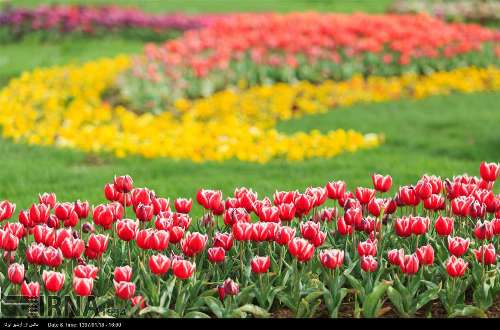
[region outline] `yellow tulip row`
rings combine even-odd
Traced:
[[[151,113],[139,114],[128,110],[121,106],[114,106],[102,99],[102,94],[113,85],[118,75],[131,65],[130,58],[123,56],[93,61],[80,66],[70,65],[35,70],[24,74],[13,80],[0,93],[0,123],[4,137],[37,145],[51,145],[95,152],[112,152],[119,157],[134,154],[150,158],[165,157],[176,159],[188,159],[196,162],[211,161],[221,161],[234,158],[239,160],[264,163],[274,158],[284,158],[290,160],[300,160],[318,157],[330,158],[339,154],[378,146],[382,141],[381,136],[340,129],[324,133],[317,131],[284,134],[276,130],[277,121],[305,115],[325,112],[337,106],[346,106],[361,102],[379,102],[403,98],[417,98],[454,92],[469,92],[500,89],[500,70],[492,67],[484,69],[466,68],[419,77],[415,75],[388,78],[371,77],[366,80],[359,76],[344,82],[327,81],[319,85],[304,82],[253,87],[248,89],[228,89],[203,99],[192,100],[178,99],[173,108],[156,115]]]

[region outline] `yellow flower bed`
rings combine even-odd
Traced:
[[[275,128],[278,121],[309,114],[325,112],[334,107],[363,102],[378,102],[403,98],[419,98],[456,91],[469,92],[500,89],[500,70],[492,67],[487,69],[467,68],[420,77],[413,75],[389,78],[371,77],[367,80],[357,77],[345,82],[325,82],[318,86],[305,82],[254,87],[246,90],[225,90],[204,99],[192,100],[178,99],[174,108],[157,115],[151,114],[136,114],[122,107],[113,107],[101,100],[101,94],[112,85],[118,74],[130,66],[129,57],[122,56],[112,59],[97,60],[80,66],[71,65],[35,70],[13,80],[0,93],[0,124],[3,128],[3,136],[31,144],[67,147],[96,152],[104,151],[113,152],[119,157],[132,154],[148,157],[167,157],[175,159],[188,159],[198,162],[211,160],[218,161],[234,158],[245,161],[266,162],[273,158],[282,157],[293,161],[317,157],[333,157],[343,152],[378,146],[381,142],[381,136],[340,129],[324,133],[313,131],[306,133],[301,132],[289,135],[278,132]]]

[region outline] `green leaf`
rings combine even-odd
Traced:
[[[204,313],[197,311],[193,311],[188,313],[183,317],[188,318],[210,318],[210,316]]]
[[[298,318],[303,318],[307,316],[308,316],[310,311],[308,302],[304,299],[302,299],[299,304],[297,309],[296,316]]]
[[[349,274],[345,274],[346,277],[353,288],[358,291],[359,294],[364,294],[364,288],[359,280]]]
[[[380,301],[390,284],[383,282],[374,287],[373,291],[369,294],[366,297],[363,304],[363,313],[365,317],[372,318],[376,317],[380,306]]]
[[[223,311],[223,307],[220,301],[213,297],[204,297],[203,299],[205,303],[215,315],[218,318],[222,318],[224,310]]]
[[[264,309],[258,306],[251,304],[246,304],[236,309],[235,312],[242,312],[249,313],[255,316],[255,317],[259,317],[266,318],[270,316],[270,314]]]
[[[304,299],[309,303],[311,303],[316,300],[323,295],[323,292],[321,291],[315,290],[315,291],[308,294]]]
[[[431,301],[437,299],[439,296],[440,286],[436,288],[427,290],[425,292],[418,296],[416,306],[416,310],[418,310],[424,306]]]
[[[407,316],[407,312],[405,311],[401,295],[397,290],[392,287],[388,287],[387,290],[387,294],[389,298],[389,299],[396,309],[401,316]]]
[[[484,311],[481,309],[477,307],[473,306],[467,306],[459,310],[454,310],[456,311],[449,316],[451,317],[476,317],[485,318],[487,317]]]
[[[139,315],[155,314],[164,315],[168,314],[169,310],[170,309],[162,307],[156,306],[149,306],[147,307],[146,307],[139,312]]]

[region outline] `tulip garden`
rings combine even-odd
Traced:
[[[391,1],[368,5],[309,4],[301,1],[279,0],[273,5],[258,0],[253,4],[198,3],[152,4],[130,1],[48,4],[26,1],[23,6],[0,7],[0,64],[0,149],[4,156],[0,184],[0,295],[17,295],[29,303],[55,297],[77,306],[93,300],[98,307],[91,312],[44,309],[36,317],[221,318],[500,317],[500,192],[495,184],[499,176],[500,29],[494,24],[463,23],[411,11],[379,8]],[[27,317],[23,309],[0,309],[1,317]]]

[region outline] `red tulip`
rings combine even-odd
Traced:
[[[397,200],[403,205],[412,206],[416,206],[420,203],[420,199],[415,191],[416,190],[412,187],[404,186],[405,187],[400,187],[400,189],[397,195]]]
[[[23,264],[15,263],[10,265],[9,265],[7,273],[9,281],[14,284],[20,284],[23,282],[25,273],[25,269]]]
[[[398,249],[394,249],[389,251],[388,252],[388,259],[389,263],[396,266],[400,266],[404,259],[405,254],[403,249],[396,250]]]
[[[234,239],[240,241],[247,241],[251,239],[252,235],[253,227],[251,223],[243,222],[236,222],[232,227],[232,231]]]
[[[351,235],[353,231],[353,227],[345,222],[344,217],[339,217],[337,221],[337,231],[343,236],[347,235]]]
[[[68,259],[72,259],[70,258],[76,259],[80,258],[85,249],[85,244],[83,240],[79,239],[75,239],[71,238],[66,238],[61,245],[60,249],[64,257]]]
[[[448,239],[448,249],[451,254],[457,257],[464,255],[469,247],[470,242],[468,238],[464,239],[460,237],[453,237],[449,236]]]
[[[332,269],[341,267],[344,260],[344,251],[339,250],[335,249],[331,249],[329,250],[325,250],[321,251],[319,255],[319,259],[322,264],[325,268]]]
[[[40,204],[46,204],[44,205],[51,207],[49,208],[54,208],[56,204],[56,194],[52,192],[53,193],[49,193],[45,192],[46,193],[40,194],[38,195],[38,199]]]
[[[419,260],[415,253],[411,255],[406,255],[401,259],[400,268],[403,273],[408,275],[412,275],[416,274],[419,268]]]
[[[320,224],[312,221],[308,221],[300,224],[301,235],[308,240],[312,240],[317,236],[320,231]]]
[[[46,223],[49,217],[50,213],[50,207],[44,204],[33,204],[29,210],[29,217],[31,222],[35,224],[37,224]]]
[[[88,248],[100,254],[104,253],[107,249],[108,245],[109,237],[105,235],[99,234],[90,234],[88,241]]]
[[[40,295],[40,286],[38,282],[32,282],[28,283],[24,281],[21,287],[21,295],[27,299],[31,299],[38,298]]]
[[[220,263],[224,262],[225,256],[225,252],[224,248],[220,247],[213,247],[208,249],[208,258],[210,262],[215,263]]]
[[[89,203],[90,202],[86,201],[81,202],[80,200],[76,200],[74,204],[74,209],[80,219],[85,219],[88,217],[89,211]]]
[[[396,218],[394,223],[394,227],[397,235],[404,238],[409,237],[412,233],[412,227],[411,223],[410,218],[404,216],[400,218]]]
[[[73,239],[73,233],[77,233],[78,232],[74,232],[70,229],[60,229],[55,231],[55,237],[54,241],[52,245],[53,247],[60,248],[63,242],[68,238]]]
[[[111,228],[111,226],[115,218],[113,210],[110,206],[105,204],[100,204],[102,205],[99,205],[93,209],[93,219],[95,224],[99,226],[101,226],[105,229],[107,229]]]
[[[279,206],[283,204],[293,204],[296,196],[298,193],[298,191],[287,191],[289,192],[281,191],[276,191],[274,194],[274,200],[273,202],[275,206]]]
[[[268,256],[263,257],[255,256],[251,261],[251,271],[257,274],[267,273],[270,266],[270,257]]]
[[[17,249],[19,242],[19,238],[15,235],[9,231],[0,230],[0,248],[4,249],[6,251],[13,251]]]
[[[482,179],[486,181],[494,181],[497,179],[500,169],[500,167],[498,163],[487,163],[483,161],[480,166],[480,174]]]
[[[123,300],[127,300],[132,298],[135,292],[136,287],[134,283],[124,281],[118,282],[115,280],[112,282],[114,283],[115,293],[117,297]]]
[[[443,210],[445,207],[445,200],[443,196],[435,194],[432,194],[430,197],[424,200],[424,208],[428,210],[435,210],[433,211],[439,210]]]
[[[44,249],[41,259],[43,264],[47,266],[55,268],[61,265],[63,260],[63,257],[60,250],[57,248],[52,247],[48,247]]]
[[[430,219],[427,217],[414,216],[410,216],[411,230],[414,235],[423,235],[426,233],[430,223]]]
[[[491,221],[491,222],[493,229],[494,233],[496,236],[500,235],[500,218],[496,218]]]
[[[432,265],[434,262],[434,250],[430,244],[428,244],[428,245],[417,248],[416,254],[420,263],[423,265]]]
[[[376,256],[377,252],[377,240],[373,240],[369,239],[363,242],[359,242],[357,247],[358,253],[360,256],[364,256],[369,255]]]
[[[225,210],[223,218],[224,220],[225,225],[231,226],[236,223],[239,222],[250,222],[251,218],[247,211],[243,208],[229,208]]]
[[[495,264],[496,260],[496,252],[494,247],[492,243],[490,243],[490,244],[479,247],[479,249],[474,249],[473,251],[475,255],[476,259],[478,263],[482,263],[486,265],[490,265]]]
[[[467,197],[463,196],[461,196],[452,200],[451,205],[453,214],[457,216],[465,217],[468,216],[469,212],[470,206],[474,201],[474,199],[472,198]]]
[[[466,270],[468,266],[468,262],[465,262],[462,258],[458,258],[454,256],[452,256],[447,260],[446,265],[446,270],[450,277],[460,277],[464,275]]]
[[[314,205],[314,197],[304,194],[298,194],[296,197],[294,202],[296,210],[296,215],[300,217],[301,217],[308,214],[313,207]]]
[[[282,221],[290,221],[294,218],[296,210],[295,204],[291,203],[283,203],[279,205],[279,219]]]
[[[114,274],[114,280],[117,282],[130,282],[132,278],[132,274],[133,272],[131,267],[127,265],[123,266],[119,267],[120,266],[115,267]]]
[[[266,222],[279,222],[280,220],[280,210],[278,207],[274,206],[268,206],[270,207],[265,206],[267,207],[262,207],[262,208],[258,215],[259,215],[260,220]]]
[[[132,307],[139,306],[140,311],[146,307],[146,303],[144,297],[143,297],[139,295],[132,298],[131,299],[131,303]]]
[[[451,234],[453,230],[454,224],[454,218],[445,217],[439,216],[436,220],[434,227],[439,236],[447,236]]]
[[[223,301],[226,295],[227,296],[233,296],[238,294],[239,292],[239,286],[231,279],[229,278],[224,281],[222,285],[218,286],[218,291],[220,300]]]
[[[153,250],[159,251],[163,251],[164,250],[168,247],[169,241],[169,232],[168,232],[164,230],[155,230],[157,231],[153,231],[152,235],[150,237],[149,244],[149,248]]]
[[[42,274],[42,278],[46,289],[51,292],[57,292],[61,290],[64,285],[65,276],[64,273],[57,272],[53,271],[46,271],[44,270]]]
[[[152,205],[148,205],[140,203],[135,207],[135,213],[136,215],[138,220],[142,222],[146,222],[151,221],[154,215],[154,210]]]
[[[392,177],[389,175],[384,176],[379,174],[373,174],[372,176],[372,180],[375,190],[381,192],[387,192],[390,190],[392,183]]]
[[[44,245],[41,243],[35,244],[37,243],[32,243],[26,250],[26,259],[28,263],[39,265],[43,263],[43,259]]]
[[[150,256],[149,261],[149,267],[152,273],[158,275],[162,275],[166,273],[169,269],[171,265],[171,262],[169,258],[161,254],[157,254],[159,255],[154,255]]]
[[[170,211],[170,203],[169,199],[156,197],[151,199],[151,203],[153,207],[153,214],[155,215],[159,215],[160,213]]]
[[[368,256],[362,256],[360,262],[361,269],[366,272],[375,272],[378,267],[378,263],[376,259],[372,256],[370,255],[366,255]]]
[[[304,193],[308,195],[314,197],[314,207],[318,207],[322,205],[326,200],[328,196],[327,193],[326,189],[322,187],[308,187]]]
[[[154,198],[154,192],[153,192],[146,188],[134,188],[131,192],[131,201],[134,208],[134,209],[141,203],[145,205],[151,205]]]
[[[136,235],[138,226],[139,226],[139,223],[130,219],[123,219],[117,221],[115,227],[116,225],[116,231],[119,238],[124,241],[130,241],[134,239]]]
[[[93,288],[93,278],[86,278],[74,277],[73,280],[73,289],[78,296],[87,296],[91,295]]]
[[[121,193],[129,193],[133,188],[133,180],[129,175],[125,175],[123,176],[116,176],[115,175],[113,184],[117,191]]]
[[[232,248],[233,244],[233,238],[231,233],[222,233],[218,232],[214,235],[213,240],[213,246],[216,247],[221,247],[225,250],[228,251]]]
[[[187,232],[184,238],[181,242],[181,246],[183,251],[186,256],[190,257],[195,255],[199,253],[204,249],[209,236],[201,234],[197,232]]]
[[[494,236],[494,229],[491,222],[486,220],[483,222],[478,221],[474,230],[474,234],[477,239],[482,240],[491,240]]]
[[[29,215],[29,211],[27,210],[21,210],[19,214],[18,219],[21,224],[27,228],[32,228],[36,225],[32,220]]]
[[[358,230],[362,228],[362,222],[363,218],[362,215],[362,211],[360,208],[354,207],[350,207],[352,208],[347,209],[344,215],[344,219],[346,223],[347,224],[354,227],[354,228]]]
[[[374,198],[369,201],[368,206],[368,210],[373,216],[377,217],[381,215],[382,210],[384,210],[384,214],[389,201],[389,200],[384,199]]]
[[[345,194],[346,190],[346,186],[345,182],[341,181],[338,181],[334,182],[328,182],[326,185],[326,189],[328,197],[328,198],[332,199],[337,200],[340,198]]]
[[[355,191],[355,194],[358,201],[363,205],[367,205],[370,201],[372,199],[375,197],[375,190],[373,189],[361,187],[357,187]]]
[[[295,233],[296,233],[295,229],[287,226],[279,226],[275,232],[274,241],[280,245],[288,245],[289,242],[295,237]]]
[[[428,198],[432,195],[432,186],[430,182],[423,180],[419,180],[414,189],[416,193],[421,200],[424,200]]]
[[[185,280],[192,276],[196,268],[196,265],[187,260],[182,260],[174,259],[172,262],[172,267],[174,275],[178,278],[182,280]]]
[[[6,220],[11,218],[16,208],[16,204],[14,204],[6,200],[5,200],[1,202],[0,203],[0,221]]]
[[[252,228],[251,240],[256,242],[260,242],[267,241],[269,237],[268,223],[260,222],[259,223],[251,224]]]
[[[180,213],[184,213],[186,214],[190,212],[192,207],[192,199],[178,198],[176,200],[175,198],[174,204],[176,211]]]
[[[25,236],[27,232],[22,224],[18,222],[7,222],[4,226],[4,231],[7,231],[14,235],[18,238],[20,239],[24,237]]]
[[[85,278],[89,278],[96,279],[99,269],[96,267],[92,265],[78,265],[78,266],[74,268],[73,273],[74,277]]]
[[[468,215],[472,218],[484,218],[486,214],[486,206],[485,204],[478,201],[473,201],[469,206]]]
[[[175,244],[181,241],[184,235],[185,230],[184,229],[183,227],[177,226],[173,226],[169,231],[169,241],[170,243]]]
[[[105,198],[109,201],[117,201],[119,197],[119,193],[114,185],[115,184],[106,184],[104,188],[104,192]]]
[[[300,262],[306,262],[310,260],[314,254],[314,245],[310,243],[306,240],[302,238],[296,237],[289,241],[288,245],[288,249],[291,255],[295,257]]]
[[[334,218],[336,219],[338,215],[337,210],[337,209],[333,207],[334,208],[324,208],[321,210],[319,212],[317,216],[314,220],[316,221],[327,222],[331,222]]]

